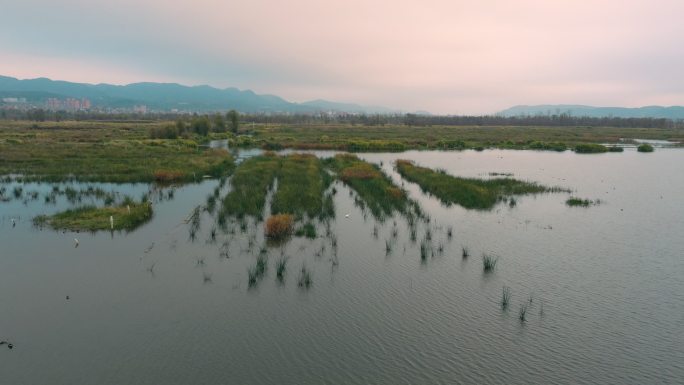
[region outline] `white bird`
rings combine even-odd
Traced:
[[[345,218],[349,218],[350,216],[350,214],[346,214],[345,217]]]
[[[16,225],[16,222],[14,218],[11,218],[13,227],[17,226]]]
[[[75,246],[76,247],[80,246],[79,245],[79,242],[77,238],[74,238]]]

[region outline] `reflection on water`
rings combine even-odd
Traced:
[[[521,151],[408,152],[399,154],[359,154],[361,158],[377,164],[419,203],[427,218],[417,220],[395,215],[380,222],[364,211],[346,185],[334,181],[335,220],[316,222],[316,238],[297,237],[273,245],[265,241],[263,222],[228,218],[221,226],[208,198],[225,196],[232,187],[213,180],[174,189],[173,200],[146,185],[59,184],[59,191],[96,189],[140,198],[147,193],[154,202],[154,219],[133,233],[78,234],[79,248],[73,248],[74,234],[36,229],[30,222],[35,215],[50,214],[97,198],[93,195],[70,201],[65,192],[47,204],[53,184],[2,184],[9,199],[0,204],[0,341],[10,341],[14,349],[0,349],[1,383],[21,384],[126,383],[202,384],[337,383],[673,383],[684,376],[684,336],[681,332],[684,301],[683,219],[684,151],[665,148],[645,157],[630,148],[623,153],[591,155]],[[445,206],[402,179],[391,166],[397,157],[466,178],[508,172],[521,179],[573,188],[573,195],[606,202],[586,209],[565,206],[568,193],[517,197],[515,205],[501,203],[487,213]],[[499,257],[491,272],[484,272],[482,254]],[[260,268],[259,279],[250,285],[250,269]],[[14,199],[14,187],[22,187],[21,199]],[[502,306],[504,286],[509,294],[506,306]]]

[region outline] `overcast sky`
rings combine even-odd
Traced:
[[[684,0],[426,0],[412,1],[390,0],[182,0],[0,0],[0,74],[21,78],[45,77],[80,82],[124,84],[141,81],[176,82],[189,85],[206,84],[218,87],[234,87],[278,95],[299,102],[318,98],[449,114],[492,113],[516,104],[583,104],[607,106],[684,105]]]

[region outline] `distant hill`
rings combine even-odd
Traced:
[[[630,118],[655,118],[680,119],[684,119],[684,107],[680,106],[662,107],[664,106],[648,106],[636,108],[612,107],[596,107],[580,105],[537,105],[531,106],[521,105],[512,107],[498,113],[497,115],[506,116],[524,116],[547,115],[556,115],[564,113],[579,117],[607,117]]]
[[[174,109],[182,111],[224,111],[232,108],[242,112],[260,112],[301,113],[324,112],[330,111],[356,113],[390,113],[395,111],[382,107],[367,107],[355,104],[341,103],[319,100],[302,103],[294,103],[273,95],[259,95],[250,90],[240,90],[236,88],[219,89],[205,85],[195,86],[188,86],[172,83],[135,83],[122,86],[106,84],[93,84],[56,81],[44,78],[21,80],[10,77],[0,76],[0,97],[19,97],[33,103],[43,103],[49,98],[89,98],[95,107],[114,108],[130,108],[136,105],[146,105],[148,109],[168,111]]]

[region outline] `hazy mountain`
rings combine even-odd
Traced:
[[[643,118],[647,117],[652,118],[684,119],[684,107],[680,106],[662,107],[664,106],[648,106],[636,108],[612,107],[598,107],[579,105],[537,105],[531,106],[521,105],[512,107],[498,113],[497,115],[507,116],[544,115],[550,115],[566,113],[573,116],[600,117],[639,118]]]
[[[378,113],[383,114],[396,113],[397,111],[385,107],[377,106],[363,106],[358,104],[348,103],[342,103],[326,101],[326,100],[317,99],[312,101],[305,102],[298,104],[301,106],[311,107],[325,111],[328,110],[349,112],[352,113]]]
[[[357,113],[389,113],[395,111],[382,107],[367,107],[355,104],[341,103],[319,100],[302,103],[293,103],[273,95],[259,95],[250,90],[240,90],[236,88],[219,89],[205,85],[197,86],[188,86],[172,83],[136,83],[122,86],[106,84],[92,84],[55,81],[45,78],[21,80],[15,78],[0,76],[0,97],[22,97],[33,103],[42,103],[49,98],[86,98],[91,100],[93,106],[100,107],[123,108],[144,105],[153,110],[166,110],[177,109],[183,111],[222,111],[234,109],[244,112],[308,112],[331,111]]]

